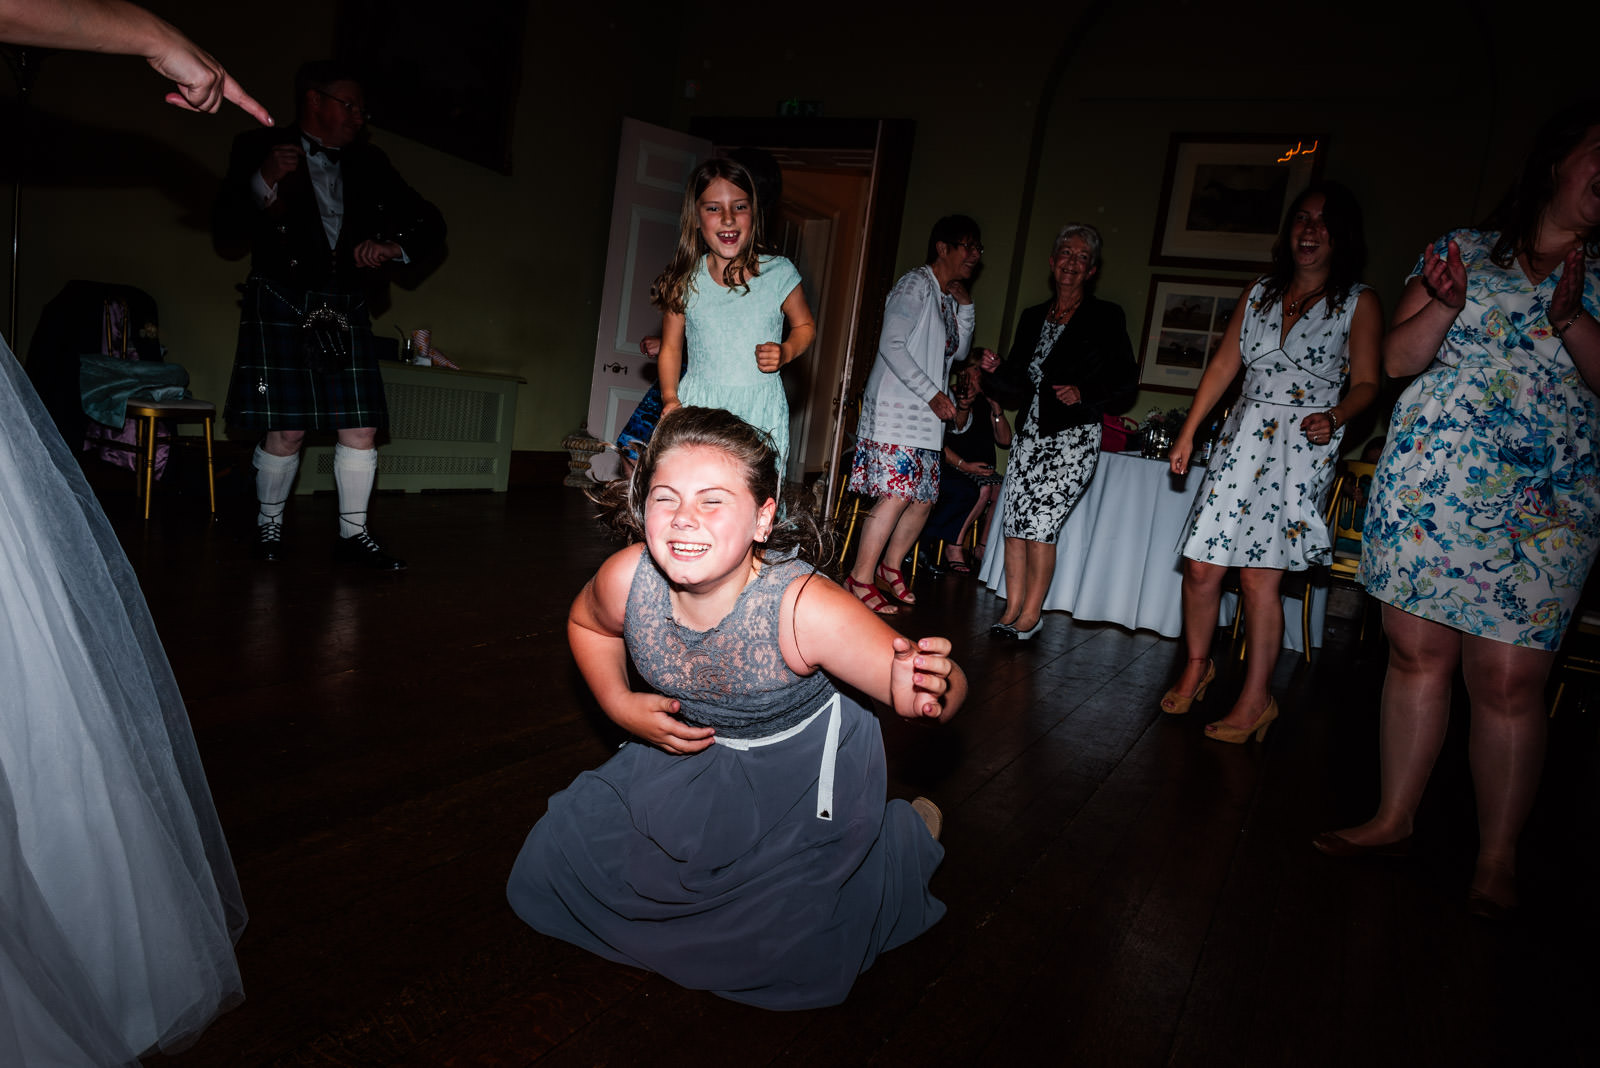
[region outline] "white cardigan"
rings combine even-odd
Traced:
[[[944,425],[928,405],[939,392],[946,390],[952,363],[965,357],[969,350],[975,322],[974,305],[957,305],[956,318],[959,342],[952,356],[945,357],[947,338],[939,306],[942,294],[932,270],[925,265],[902,276],[888,295],[877,355],[865,389],[856,437],[879,443],[938,450],[942,445]]]

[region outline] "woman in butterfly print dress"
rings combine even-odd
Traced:
[[[1236,305],[1220,347],[1208,365],[1187,419],[1168,455],[1174,473],[1184,474],[1192,457],[1195,433],[1242,366],[1245,376],[1241,398],[1224,427],[1192,506],[1184,544],[1183,612],[1187,661],[1179,680],[1160,702],[1164,713],[1181,714],[1203,694],[1216,670],[1208,655],[1216,625],[1222,580],[1229,567],[1240,567],[1250,659],[1241,691],[1229,714],[1207,726],[1207,737],[1232,743],[1263,735],[1278,712],[1268,684],[1282,642],[1283,618],[1279,587],[1284,570],[1304,570],[1331,558],[1331,539],[1320,515],[1339,455],[1343,426],[1376,398],[1382,315],[1375,295],[1357,280],[1366,254],[1359,205],[1347,190],[1332,182],[1303,191],[1288,211],[1274,253],[1274,271],[1253,284]]]

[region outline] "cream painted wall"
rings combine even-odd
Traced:
[[[552,451],[582,420],[589,383],[621,116],[665,121],[665,60],[677,25],[656,6],[623,16],[601,4],[564,9],[558,33],[535,4],[525,45],[513,174],[510,178],[375,128],[372,141],[387,152],[408,181],[441,208],[449,226],[449,257],[415,291],[393,290],[393,308],[373,322],[379,334],[428,326],[437,345],[464,368],[522,375],[515,448]],[[209,237],[209,207],[233,137],[251,122],[234,108],[214,117],[184,114],[163,104],[161,82],[137,59],[59,53],[45,59],[34,98],[39,109],[72,122],[105,127],[103,141],[125,155],[115,169],[129,176],[121,188],[25,188],[17,351],[24,354],[42,307],[68,279],[87,278],[136,284],[157,298],[169,357],[189,367],[194,393],[220,401],[225,394],[237,329],[237,291],[249,266],[217,257]],[[211,50],[285,124],[293,118],[290,84],[297,63],[330,51],[333,5],[300,0],[274,5],[272,18],[245,17],[236,6],[184,0],[149,5]]]
[[[786,9],[743,8],[736,23],[699,6],[629,4],[564,7],[559,28],[533,4],[517,111],[516,175],[506,177],[377,130],[374,138],[412,183],[442,207],[451,227],[449,260],[414,292],[397,291],[378,331],[428,325],[440,347],[464,367],[523,375],[515,448],[554,450],[585,409],[621,116],[685,127],[693,115],[770,116],[786,97],[821,100],[824,115],[913,118],[917,130],[899,252],[901,271],[921,262],[928,227],[942,213],[967,212],[983,224],[987,272],[977,288],[977,343],[994,346],[1009,332],[1004,309],[1045,299],[1048,244],[1062,221],[1085,218],[1105,230],[1108,254],[1100,294],[1123,305],[1138,346],[1150,276],[1150,242],[1168,137],[1172,131],[1315,130],[1326,138],[1327,175],[1349,183],[1365,203],[1372,254],[1368,274],[1391,309],[1409,263],[1430,235],[1480,216],[1512,173],[1532,123],[1587,75],[1577,62],[1534,71],[1528,58],[1508,53],[1481,67],[1482,33],[1469,14],[1411,19],[1406,3],[1355,4],[1301,18],[1262,0],[1222,5],[1163,0],[1114,5],[1081,41],[1050,107],[1035,204],[1022,203],[1030,142],[1047,72],[1083,4],[1064,3],[1024,18],[1015,6],[931,4],[912,17],[855,4],[813,3],[802,22]],[[191,367],[196,393],[222,398],[236,333],[235,286],[247,269],[212,252],[205,217],[233,135],[248,123],[237,111],[208,119],[166,108],[158,81],[135,60],[61,54],[46,59],[36,96],[40,109],[104,128],[123,180],[113,188],[26,190],[18,351],[24,351],[41,306],[68,278],[85,277],[136,283],[157,296],[171,355]],[[289,16],[260,20],[203,0],[180,0],[154,6],[208,47],[287,121],[292,68],[331,44],[330,5],[297,0],[273,8]],[[1025,267],[1017,293],[1008,293],[1014,255]]]
[[[826,117],[909,118],[916,122],[910,181],[903,210],[897,275],[924,262],[929,228],[941,216],[958,212],[975,218],[982,228],[987,268],[974,293],[977,310],[976,343],[991,345],[998,339],[1008,265],[1012,255],[1029,144],[1043,72],[1060,45],[1055,32],[1033,33],[1040,20],[1020,20],[1014,5],[919,5],[912,15],[899,6],[833,3],[809,5],[804,25],[826,28],[826,32],[805,33],[784,11],[748,11],[741,37],[763,42],[758,63],[728,63],[728,41],[717,34],[687,35],[678,58],[676,90],[691,80],[696,85],[693,100],[676,93],[673,122],[686,126],[692,115],[773,117],[781,99],[820,100]],[[1073,3],[1057,6],[1050,21],[1069,19]],[[863,338],[868,360],[877,341]]]
[[[1178,0],[1110,4],[1084,37],[1068,39],[1087,3],[1056,4],[1047,14],[1020,16],[1016,5],[938,5],[913,20],[853,10],[839,35],[807,37],[773,27],[752,26],[752,37],[780,39],[769,64],[737,69],[720,62],[712,42],[686,41],[678,76],[698,83],[695,99],[675,102],[676,122],[697,114],[767,114],[781,98],[819,99],[827,116],[911,117],[918,125],[899,253],[900,271],[921,262],[928,228],[939,215],[957,210],[977,217],[984,229],[985,274],[977,288],[977,344],[995,345],[1012,330],[1004,314],[1049,297],[1047,262],[1054,235],[1065,221],[1090,221],[1103,231],[1107,251],[1098,294],[1124,307],[1134,348],[1140,347],[1151,274],[1222,275],[1247,283],[1251,274],[1150,266],[1149,259],[1169,137],[1174,132],[1307,132],[1324,140],[1325,176],[1347,183],[1364,204],[1370,253],[1367,275],[1390,310],[1423,243],[1446,228],[1473,222],[1491,207],[1516,169],[1531,129],[1555,102],[1587,86],[1581,65],[1562,66],[1496,49],[1493,66],[1471,68],[1444,58],[1483,56],[1486,29],[1464,8],[1441,20],[1437,9],[1420,4],[1360,2],[1314,16],[1295,17],[1275,1],[1247,0],[1224,5]],[[1021,203],[1030,136],[1052,61],[1070,45],[1073,53],[1049,107],[1034,203]],[[1129,404],[1129,415],[1187,404],[1187,396],[1146,391]],[[1021,284],[1008,291],[1015,256],[1022,257]]]

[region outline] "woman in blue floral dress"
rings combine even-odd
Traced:
[[[1192,507],[1182,546],[1185,669],[1160,703],[1164,713],[1181,714],[1203,696],[1216,671],[1209,654],[1217,622],[1222,580],[1229,568],[1240,567],[1249,657],[1244,684],[1229,714],[1207,726],[1207,737],[1231,743],[1263,736],[1279,712],[1268,685],[1284,636],[1279,588],[1283,573],[1328,562],[1332,544],[1321,513],[1335,470],[1344,425],[1376,398],[1382,317],[1376,296],[1358,280],[1366,253],[1359,205],[1345,187],[1330,182],[1307,189],[1290,206],[1273,253],[1274,270],[1251,285],[1237,303],[1217,352],[1209,361],[1186,420],[1168,455],[1173,473],[1185,474],[1194,450],[1194,434],[1243,367],[1245,376],[1239,400],[1223,428]]]
[[[1406,289],[1384,348],[1385,369],[1396,376],[1419,374],[1395,405],[1390,434],[1375,475],[1366,523],[1361,579],[1381,602],[1391,648],[1380,725],[1381,800],[1376,816],[1360,826],[1318,836],[1317,848],[1336,856],[1402,849],[1410,840],[1413,817],[1445,735],[1453,677],[1459,664],[1471,699],[1470,757],[1479,811],[1479,853],[1468,901],[1474,912],[1492,917],[1516,905],[1516,842],[1537,790],[1545,744],[1544,684],[1600,542],[1600,473],[1596,469],[1597,386],[1600,382],[1600,273],[1593,259],[1600,251],[1600,104],[1566,108],[1540,131],[1518,183],[1483,230],[1457,230],[1426,249]]]

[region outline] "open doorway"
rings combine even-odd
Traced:
[[[821,511],[836,495],[839,461],[847,436],[855,433],[853,398],[859,394],[871,365],[881,321],[884,297],[892,285],[910,157],[912,123],[898,120],[813,119],[769,120],[698,118],[691,123],[691,134],[711,141],[720,152],[742,146],[763,148],[777,158],[784,180],[775,245],[798,267],[817,323],[817,338],[808,354],[785,369],[791,416],[789,480],[815,489]]]
[[[698,119],[686,134],[630,120],[623,121],[607,268],[586,426],[603,441],[612,442],[652,380],[653,362],[639,350],[640,339],[658,331],[659,317],[648,300],[649,283],[672,254],[683,185],[699,158],[738,147],[761,147],[772,154],[782,170],[784,187],[774,244],[798,267],[819,331],[811,351],[782,372],[791,412],[789,481],[814,489],[820,512],[835,495],[844,441],[856,429],[854,404],[870,368],[882,317],[883,299],[892,283],[910,155],[912,123],[893,120],[790,120]],[[616,454],[602,452],[591,459],[592,478],[615,477]]]

